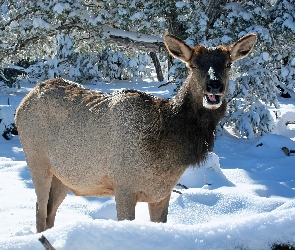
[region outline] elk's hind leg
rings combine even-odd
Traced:
[[[150,220],[153,222],[163,222],[163,223],[167,222],[168,209],[169,205],[170,195],[167,196],[167,197],[160,201],[155,203],[149,203],[148,205],[150,217]]]
[[[54,223],[57,210],[60,205],[66,196],[68,191],[68,187],[63,184],[54,174],[52,178],[50,193],[49,194],[49,198],[47,206],[47,214],[46,225],[46,229],[54,227]]]
[[[35,188],[35,192],[37,197],[36,212],[36,225],[37,233],[47,230],[46,229],[47,207],[53,174],[50,171],[50,165],[45,157],[43,157],[44,154],[40,152],[34,151],[34,154],[26,155],[26,159],[28,167],[29,168],[33,183]]]

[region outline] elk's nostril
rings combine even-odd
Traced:
[[[214,94],[218,94],[222,92],[223,88],[223,85],[221,81],[219,80],[210,80],[208,84],[207,85],[207,89],[208,93]]]

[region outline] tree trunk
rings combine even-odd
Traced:
[[[221,15],[222,11],[222,7],[228,2],[231,2],[228,0],[209,0],[207,4],[207,9],[206,7],[205,13],[209,19],[208,24],[208,28],[213,28],[214,23],[217,18]]]
[[[158,81],[160,81],[160,82],[164,80],[164,79],[160,63],[158,58],[155,52],[150,52],[149,54],[152,60],[155,67],[156,72]]]

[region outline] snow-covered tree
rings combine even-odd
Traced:
[[[271,21],[269,25],[269,30],[271,31],[272,43],[267,49],[272,57],[272,61],[278,77],[280,81],[280,85],[284,88],[293,91],[295,90],[295,28],[295,0],[279,0],[275,5],[271,7],[270,12],[271,17]]]
[[[214,29],[210,30],[211,43],[215,44],[224,41],[232,42],[237,38],[247,33],[254,32],[258,33],[258,42],[251,56],[235,63],[233,70],[233,75],[234,85],[229,96],[229,111],[221,124],[222,126],[233,125],[241,135],[248,137],[252,137],[272,131],[274,126],[273,121],[273,115],[268,108],[269,106],[278,107],[277,96],[278,91],[276,87],[278,85],[294,90],[294,79],[293,63],[295,44],[295,23],[291,22],[293,19],[295,8],[294,1],[280,1],[273,5],[267,1],[255,1],[255,4],[250,1],[243,3],[230,3],[226,5],[225,11],[214,24]],[[285,66],[281,63],[283,58],[285,58]]]

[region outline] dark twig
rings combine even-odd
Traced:
[[[175,186],[179,186],[185,189],[188,189],[188,187],[182,184],[179,183]]]
[[[182,184],[179,183],[175,185],[178,186],[179,186],[185,189],[188,189],[188,187]],[[174,189],[173,192],[175,192],[179,194],[181,194],[183,193],[179,191]]]
[[[166,83],[162,84],[157,87],[160,88],[161,88],[161,87],[169,85],[169,84],[175,82],[173,81],[169,81]]]
[[[179,191],[174,189],[173,192],[175,192],[179,194],[183,194]]]
[[[281,244],[275,243],[274,245],[273,243],[271,250],[295,250],[295,245],[292,245],[288,243],[286,244]]]
[[[39,240],[45,248],[47,250],[56,250],[50,243],[44,235],[42,235],[40,239],[39,237]]]
[[[284,124],[287,126],[290,124],[295,124],[295,121],[288,121]]]
[[[290,156],[290,155],[295,153],[295,150],[290,150],[286,147],[283,147],[282,149],[284,153],[288,156]]]

